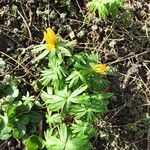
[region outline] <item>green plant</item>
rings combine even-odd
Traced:
[[[102,117],[107,110],[107,106],[109,102],[109,100],[113,95],[113,93],[103,92],[103,89],[107,87],[109,83],[106,76],[110,69],[104,64],[99,64],[99,55],[96,53],[92,53],[88,54],[82,52],[75,55],[72,50],[71,43],[65,43],[56,38],[52,30],[48,27],[47,32],[44,32],[44,39],[47,43],[37,46],[33,47],[32,51],[36,54],[43,50],[40,55],[36,56],[33,62],[35,62],[45,58],[47,62],[47,66],[41,71],[41,76],[40,81],[43,86],[41,94],[41,97],[44,103],[44,106],[47,110],[46,115],[47,129],[44,135],[44,144],[48,150],[84,150],[91,149],[90,139],[96,135],[96,129],[97,131],[96,123],[97,119]]]
[[[21,97],[19,91],[18,87],[19,85],[20,84],[18,79],[14,77],[9,76],[5,76],[5,77],[0,83],[0,139],[5,140],[9,139],[12,136],[17,139],[25,139],[27,138],[31,135],[37,132],[37,124],[40,122],[41,118],[41,114],[40,114],[37,112],[32,110],[33,106],[36,104],[35,99],[33,96],[29,96],[29,93],[27,93],[27,96],[25,96]]]
[[[118,11],[118,10],[123,4],[124,0],[91,0],[93,1],[89,2],[89,7],[90,11],[94,12],[98,12],[99,17],[103,19],[105,19],[108,15],[112,14],[110,15],[115,16]]]

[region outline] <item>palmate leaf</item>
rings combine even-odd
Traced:
[[[66,68],[61,67],[63,66],[59,66],[54,68],[48,69],[46,69],[42,71],[42,78],[39,80],[43,83],[41,84],[47,86],[52,80],[52,83],[51,83],[54,87],[58,89],[58,87],[60,87],[63,83],[63,79],[66,75],[67,73],[65,69]]]
[[[80,119],[84,116],[85,116],[87,112],[87,108],[83,105],[74,105],[73,107],[72,105],[71,113],[75,118],[76,120]]]
[[[87,86],[85,85],[80,86],[78,89],[77,89],[72,92],[70,96],[70,99],[74,98],[83,92],[87,89]],[[70,101],[74,102],[75,101],[70,100]]]
[[[44,71],[43,69],[41,76],[43,77],[39,80],[43,83],[41,84],[45,86],[48,85],[53,78],[55,74],[55,72],[51,69],[45,69]]]
[[[77,69],[75,70],[85,70],[87,67],[87,62],[85,58],[85,54],[83,53],[78,53],[80,54],[75,54],[72,58],[73,60],[71,61],[75,62],[73,64],[74,67],[72,67]]]
[[[42,83],[42,85],[46,86],[51,83],[52,86],[54,86],[54,89],[57,90],[63,85],[64,81],[64,77],[66,77],[68,73],[65,67],[63,67],[62,60],[57,58],[55,55],[53,58],[49,58],[48,68],[49,66],[49,68],[44,69],[42,72],[42,78],[40,80]]]
[[[90,10],[94,12],[98,11],[99,17],[104,18],[108,15],[108,11],[105,4],[107,2],[104,0],[91,0],[93,1],[89,2]]]
[[[112,15],[116,15],[117,12],[119,8],[123,5],[124,1],[125,0],[111,0],[113,1],[109,1],[108,6],[108,10]]]
[[[100,57],[98,53],[96,53],[93,52],[89,54],[85,53],[86,59],[89,63],[92,63],[96,64],[100,61],[99,60]]]
[[[90,88],[96,91],[98,91],[102,90],[107,87],[108,87],[109,83],[108,79],[107,81],[104,77],[102,77],[98,74],[94,74],[88,79],[88,83],[90,84],[88,84]]]
[[[79,70],[81,71],[74,70],[66,79],[68,82],[69,80],[69,86],[70,88],[77,85],[78,84],[87,84],[86,77],[87,79],[87,75],[85,74],[87,74],[86,70]]]
[[[61,109],[66,109],[68,111],[70,108],[71,103],[77,103],[81,102],[79,100],[81,99],[80,94],[86,90],[87,88],[87,86],[83,85],[81,86],[77,89],[72,92],[71,92],[66,86],[63,90],[59,91],[54,95],[49,95],[45,92],[42,92],[41,97],[45,102],[45,103],[48,107],[50,109],[53,111],[57,111]]]
[[[28,105],[30,108],[30,110],[33,106],[34,105],[42,106],[41,105],[39,101],[36,101],[35,97],[34,96],[30,96],[28,90],[26,96],[24,96],[22,97],[23,103],[23,105]]]
[[[73,59],[76,61],[81,63],[82,64],[86,64],[85,55],[85,54],[81,52],[80,54],[75,54]]]
[[[93,95],[91,96],[89,102],[87,103],[85,103],[85,105],[88,109],[88,112],[92,112],[101,114],[102,116],[107,110],[107,106],[109,103],[109,98],[110,98],[114,95],[111,93],[100,93],[102,94]]]
[[[107,111],[108,99],[114,95],[111,93],[102,93],[89,96],[91,95],[86,95],[82,98],[81,99],[78,97],[79,104],[82,104],[80,105],[73,105],[71,111],[71,113],[77,120],[82,119],[92,123],[93,122],[95,117],[95,113],[98,113],[102,115]]]
[[[87,136],[84,135],[80,136],[82,135],[72,138],[71,137],[69,138],[68,139],[67,144],[66,142],[66,146],[64,150],[82,150],[80,149],[85,150],[90,150],[90,144],[88,143]]]
[[[32,62],[32,63],[36,63],[35,62],[40,60],[47,56],[50,52],[51,54],[51,51],[46,50],[46,44],[38,44],[40,45],[35,45],[34,47],[34,45],[28,48],[33,50],[31,51],[36,54],[41,53],[39,55],[35,57],[35,58]]]
[[[64,90],[58,91],[58,94],[56,95],[48,95],[46,92],[42,92],[41,97],[45,102],[46,106],[47,105],[49,106],[47,107],[53,111],[57,111],[61,109],[63,109],[63,108],[65,105],[70,94],[69,90],[68,92],[67,90],[67,86]]]
[[[97,64],[99,59],[99,55],[97,54],[92,53],[88,54],[82,52],[78,54],[76,54],[71,58],[73,59],[69,59],[69,63],[70,63],[72,64],[74,69],[73,71],[76,70],[76,71],[80,71],[80,74],[83,75],[88,74],[89,72],[89,70],[93,64]]]
[[[67,126],[64,124],[62,124],[58,129],[58,131],[59,135],[57,136],[53,136],[51,131],[48,130],[45,134],[45,145],[48,150],[82,150],[80,149],[85,150],[89,150],[89,143],[87,141],[86,136],[82,135],[77,137],[72,137],[72,136],[68,131]]]
[[[72,127],[71,128],[74,135],[77,136],[88,135],[86,136],[90,139],[93,135],[94,137],[95,130],[92,125],[93,124],[91,124],[88,122],[84,122],[80,120],[76,120],[75,123],[77,124],[72,124]]]
[[[47,150],[58,150],[56,149],[62,150],[63,146],[63,144],[57,137],[52,135],[52,130],[50,129],[48,130],[44,133],[44,135],[45,139],[44,144],[45,145]]]
[[[92,109],[91,109],[88,107],[84,105],[74,105],[71,110],[71,114],[75,117],[76,120],[82,119],[82,120],[92,123],[94,122],[95,116],[94,112],[98,112],[96,110]]]
[[[79,72],[75,70],[75,71],[72,72],[66,79],[68,82],[69,80],[69,86],[70,88],[77,84],[77,82],[78,84],[80,79]]]
[[[66,78],[67,82],[69,82],[69,87],[78,86],[81,84],[87,84],[88,79],[91,72],[91,66],[94,66],[92,65],[98,63],[98,54],[91,53],[91,54],[80,53],[75,55],[72,57],[73,58],[69,60],[71,65],[73,65],[74,70],[71,70],[71,74]]]
[[[52,112],[49,112],[49,109],[48,112],[46,115],[46,121],[51,127],[52,123],[53,125],[56,124],[54,125],[62,123],[62,118],[61,114],[57,113],[52,115]]]

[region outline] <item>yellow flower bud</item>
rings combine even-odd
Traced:
[[[45,32],[44,31],[44,36],[43,40],[45,41],[47,45],[46,44],[46,49],[50,51],[51,50],[54,48],[55,48],[57,40],[56,35],[52,29],[51,28],[47,28]]]
[[[95,71],[97,73],[99,73],[103,75],[106,75],[108,69],[106,65],[107,64],[96,64],[98,65],[94,65],[92,68],[94,72]]]

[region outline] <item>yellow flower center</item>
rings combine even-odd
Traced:
[[[46,45],[47,43],[46,48],[46,49],[50,51],[51,49],[52,51],[53,47],[54,49],[57,41],[56,35],[52,29],[51,28],[47,28],[45,32],[44,31],[44,36],[43,40],[46,41]]]
[[[107,64],[99,64],[95,65],[91,68],[97,73],[99,73],[103,75],[106,75],[108,69],[106,65]]]

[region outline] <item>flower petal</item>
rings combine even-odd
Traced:
[[[46,45],[46,50],[50,51],[51,50],[54,48],[55,48],[55,44],[51,43]]]
[[[49,37],[47,33],[48,32],[44,32],[44,36],[43,41],[47,41],[45,42],[49,41]]]
[[[49,44],[49,43],[53,43],[54,45],[56,42],[56,36],[54,32],[51,28],[47,28],[46,30],[47,32],[48,38],[46,42]]]

